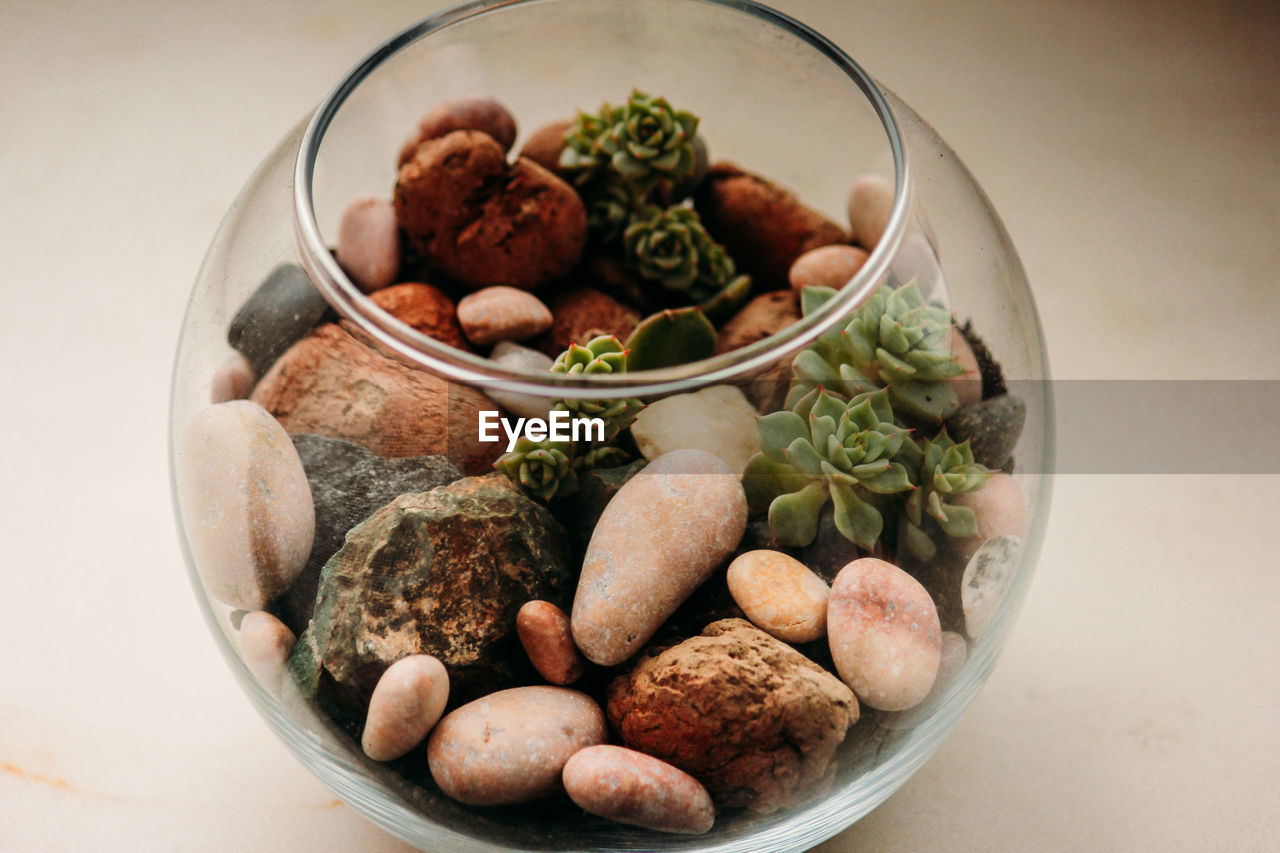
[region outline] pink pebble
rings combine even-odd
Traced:
[[[894,187],[892,182],[878,175],[864,175],[856,181],[851,191],[848,204],[848,213],[854,240],[868,251],[874,250],[886,228],[894,204]]]
[[[457,305],[457,318],[468,340],[477,345],[485,345],[503,341],[520,341],[546,331],[553,323],[553,314],[537,297],[526,291],[502,285],[483,288],[462,298]]]
[[[285,668],[285,664],[293,649],[296,639],[292,631],[273,615],[264,611],[253,611],[244,615],[240,627],[240,639],[244,662],[260,683],[272,690],[278,688]]]
[[[951,354],[965,371],[961,374],[944,380],[956,392],[961,408],[982,400],[982,384],[979,364],[972,348],[963,335],[953,326],[951,332]]]
[[[940,664],[942,633],[936,607],[928,592],[909,574],[890,563],[874,558],[863,558],[847,564],[833,581],[828,612],[828,639],[838,675],[866,705],[880,710],[901,711],[920,703],[931,690]]]
[[[362,746],[366,755],[377,761],[387,761],[403,756],[419,745],[438,721],[446,705],[449,693],[449,681],[446,669],[438,659],[429,655],[412,655],[393,662],[379,678],[371,697],[362,739]]]
[[[577,680],[583,673],[583,660],[573,643],[569,617],[558,607],[548,601],[534,600],[524,604],[517,613],[516,626],[519,638],[535,668],[543,678],[555,685],[567,685]]]
[[[970,508],[977,515],[978,533],[975,537],[954,542],[957,548],[966,557],[971,557],[985,541],[1002,536],[1024,537],[1027,525],[1027,509],[1024,495],[1016,480],[1011,476],[1002,472],[994,474],[983,488],[975,492],[963,493],[952,498],[953,504]]]
[[[214,375],[211,383],[210,402],[216,404],[236,400],[243,400],[249,397],[256,382],[255,372],[245,356],[236,351]]]
[[[393,284],[399,272],[400,264],[399,232],[394,207],[389,200],[369,196],[354,199],[343,212],[338,231],[336,258],[351,278],[363,292],[371,292]]]
[[[938,672],[933,685],[928,694],[921,703],[906,711],[881,715],[878,723],[881,727],[893,730],[904,730],[916,727],[926,719],[936,710],[938,701],[962,669],[967,657],[967,645],[964,637],[955,632],[945,631],[942,635],[941,657]]]
[[[849,283],[866,262],[869,254],[862,249],[847,245],[827,245],[806,252],[796,259],[789,270],[789,279],[792,290],[798,296],[803,289],[810,286],[829,287],[837,290]]]
[[[598,745],[583,749],[573,755],[565,765],[562,776],[565,789],[572,800],[587,812],[612,821],[672,833],[703,834],[712,827],[715,815],[713,803],[706,789],[694,777],[663,761],[635,750],[609,745]]]

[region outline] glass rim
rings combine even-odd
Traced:
[[[804,23],[754,0],[681,0],[688,3],[719,7],[756,18],[803,42],[831,61],[863,94],[886,134],[894,165],[894,203],[882,236],[857,274],[818,310],[772,335],[741,348],[682,365],[618,374],[575,376],[508,367],[448,345],[413,329],[383,310],[355,285],[342,269],[324,241],[316,217],[312,187],[318,151],[335,116],[355,89],[385,62],[430,35],[487,13],[559,0],[468,0],[436,13],[390,37],[349,70],[321,102],[303,133],[294,169],[293,226],[302,265],[323,296],[342,318],[349,320],[378,343],[410,363],[425,368],[453,382],[520,394],[579,399],[603,396],[656,397],[755,376],[811,342],[864,301],[887,272],[907,230],[911,181],[902,136],[889,104],[873,79],[837,45]]]

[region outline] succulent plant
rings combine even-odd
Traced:
[[[743,477],[749,502],[756,508],[768,507],[768,519],[774,537],[783,545],[802,547],[811,543],[816,536],[820,512],[829,499],[834,503],[836,529],[847,539],[867,549],[873,549],[883,527],[880,496],[900,494],[912,489],[911,475],[919,466],[921,451],[910,436],[910,431],[893,424],[894,416],[886,390],[864,393],[848,401],[817,387],[788,409],[761,417],[757,423],[762,451],[751,458]]]
[[[724,249],[710,237],[695,210],[686,203],[666,208],[647,206],[636,212],[623,234],[625,259],[629,267],[647,280],[657,283],[668,290],[685,294],[696,303],[714,299],[724,291],[749,287],[749,278],[735,275],[735,263]]]
[[[717,340],[715,328],[697,306],[660,311],[642,320],[633,330],[627,340],[628,368],[646,370],[688,363],[706,358],[713,354]]]
[[[945,309],[926,303],[914,281],[900,287],[882,286],[852,314],[846,324],[823,335],[810,349],[798,355],[792,367],[796,383],[788,400],[795,401],[817,386],[833,387],[853,396],[877,385],[887,387],[895,410],[930,420],[940,420],[953,414],[960,404],[955,392],[943,380],[962,374],[963,368],[950,353],[949,340],[951,321]],[[829,288],[810,287],[802,293],[802,308],[806,316],[837,292]]]
[[[596,468],[612,468],[624,465],[630,461],[631,457],[625,450],[614,445],[602,445],[591,449],[574,460],[574,468],[580,474]]]
[[[530,496],[544,501],[568,495],[578,490],[578,470],[573,457],[575,447],[571,444],[559,443],[548,440],[536,441],[521,437],[517,441],[514,449],[504,454],[494,464],[495,469],[504,473]]]
[[[666,99],[634,90],[626,103],[619,106],[606,104],[594,115],[581,113],[567,134],[560,161],[562,168],[588,175],[595,174],[608,167],[638,187],[647,189],[662,178],[678,181],[694,173],[697,156],[694,144],[699,120],[690,113],[673,109]]]
[[[607,173],[578,188],[587,212],[588,226],[592,234],[604,243],[613,243],[621,237],[639,203],[639,196],[635,188],[627,181]]]
[[[994,472],[975,461],[968,441],[956,445],[944,428],[938,435],[925,441],[917,479],[920,485],[909,497],[904,507],[907,520],[905,539],[908,548],[920,559],[931,559],[937,549],[923,528],[925,514],[932,517],[944,533],[952,537],[968,537],[977,535],[977,519],[972,509],[947,504],[947,498],[960,493],[976,491],[984,486]]]
[[[583,346],[572,344],[557,357],[551,368],[552,372],[572,375],[620,373],[627,371],[628,353],[615,336],[598,336]],[[633,398],[592,400],[569,398],[557,402],[554,408],[568,411],[580,417],[601,418],[605,423],[605,441],[611,441],[623,429],[630,426],[644,406],[639,400]]]

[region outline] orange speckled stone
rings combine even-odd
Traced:
[[[810,642],[821,638],[826,632],[828,602],[830,589],[822,579],[797,560],[781,552],[766,550],[754,550],[741,555],[730,564],[727,573],[728,588],[736,603],[754,624],[778,639],[788,642]]]
[[[566,764],[563,771],[564,788],[575,803],[589,813],[617,822],[661,831],[688,834],[703,834],[712,827],[715,815],[713,803],[706,789],[692,776],[661,760],[631,749],[609,745],[597,745],[578,751]]]
[[[568,616],[558,607],[550,602],[542,600],[534,600],[525,603],[517,613],[516,624],[518,636],[536,670],[548,681],[557,685],[567,685],[577,680],[583,673],[583,661],[573,642]]]

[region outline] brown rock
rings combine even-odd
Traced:
[[[613,335],[624,341],[641,318],[640,314],[600,291],[592,288],[578,288],[553,295],[546,301],[554,319],[548,331],[529,342],[531,346],[554,358],[567,349],[570,342],[584,344],[593,338],[604,335]]]
[[[731,164],[722,162],[712,166],[709,175],[696,194],[696,204],[704,223],[712,235],[723,244],[740,267],[754,277],[758,290],[770,291],[789,287],[788,273],[792,264],[805,252],[824,245],[848,242],[849,236],[841,226],[803,204],[791,193],[758,176],[743,171]]]
[[[455,303],[448,295],[438,288],[426,283],[411,282],[390,286],[370,294],[369,298],[382,309],[413,329],[450,346],[466,351],[473,349],[466,340],[457,317]],[[341,327],[362,343],[374,347],[389,358],[397,358],[395,354],[385,350],[350,320],[342,320]]]
[[[418,146],[413,157],[401,167],[395,189],[394,202],[399,224],[411,245],[432,266],[471,290],[498,284],[530,290],[548,280],[564,276],[575,266],[587,242],[586,210],[574,188],[531,160],[521,159],[508,165],[502,147],[486,134],[462,129]]]
[[[543,332],[551,326],[553,319],[551,312],[537,297],[525,291],[503,286],[495,286],[476,291],[462,298],[458,304],[458,321],[468,339],[478,345],[487,345],[503,341],[519,341]]]
[[[573,124],[573,120],[561,120],[546,124],[535,130],[520,150],[520,156],[526,158],[563,177],[559,170],[559,158],[564,146],[564,136]]]
[[[517,633],[532,663],[542,677],[553,684],[563,686],[576,681],[582,674],[584,668],[582,659],[573,642],[568,614],[548,601],[534,600],[524,604],[517,613],[516,623]]]
[[[491,401],[475,389],[450,383],[424,371],[409,368],[362,345],[336,325],[326,324],[291,347],[273,366],[255,388],[252,399],[273,414],[289,433],[313,433],[353,441],[382,456],[413,456],[443,454],[466,474],[487,472],[501,449],[501,443],[480,443],[475,440],[480,409],[494,409]]]
[[[863,249],[846,245],[827,245],[808,251],[797,259],[789,271],[789,281],[792,290],[798,298],[803,288],[813,286],[840,289],[850,282],[866,262],[869,256]]]
[[[711,829],[715,815],[713,803],[705,788],[693,777],[669,764],[639,752],[616,746],[602,744],[584,748],[573,755],[565,765],[562,776],[564,786],[571,799],[587,812],[613,821],[662,831],[689,834],[703,834]]]
[[[801,319],[801,314],[793,294],[788,289],[761,294],[751,300],[720,329],[717,339],[716,354],[724,353],[756,342],[770,336]]]
[[[441,137],[458,130],[471,130],[483,132],[491,137],[500,145],[504,152],[509,150],[514,142],[517,132],[515,121],[509,111],[499,102],[491,98],[473,97],[440,103],[423,117],[414,133],[407,139],[399,154],[398,164],[402,165],[412,158],[421,142]]]
[[[646,654],[630,674],[619,677],[610,685],[607,714],[626,745],[669,762],[702,782],[720,806],[745,806],[757,812],[768,812],[809,799],[834,772],[833,754],[858,716],[857,700],[844,684],[795,650],[741,619],[726,619],[710,624],[701,634],[663,652]]]

